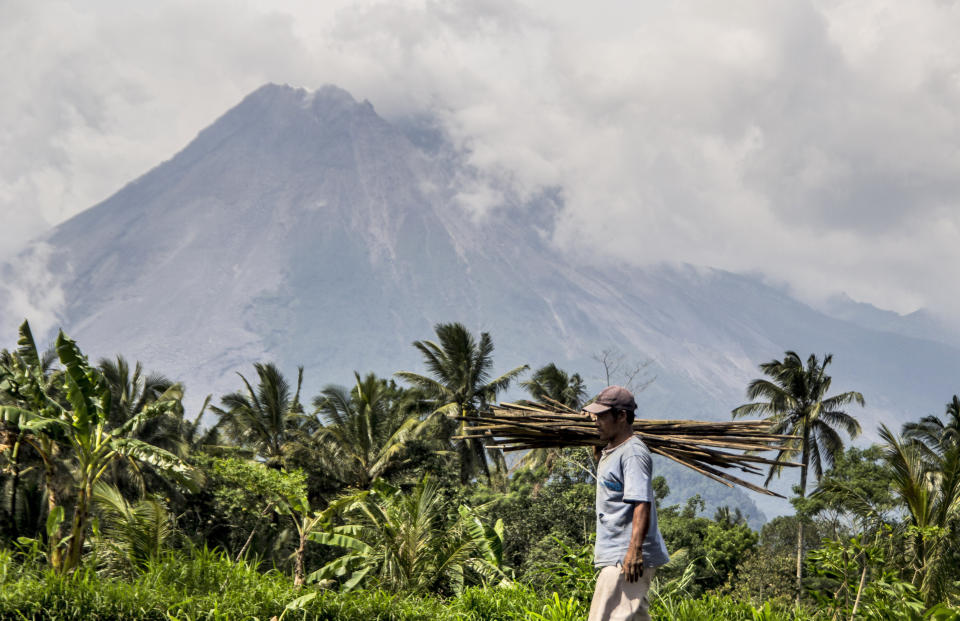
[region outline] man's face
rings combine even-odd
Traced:
[[[600,439],[606,442],[610,442],[618,435],[625,420],[625,415],[614,410],[608,410],[608,411],[592,415],[596,425]]]

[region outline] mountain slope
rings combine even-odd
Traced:
[[[498,369],[554,362],[588,376],[593,391],[602,387],[594,354],[614,346],[630,360],[653,360],[648,371],[657,378],[639,398],[643,415],[682,418],[727,418],[760,364],[785,351],[834,353],[835,390],[861,389],[870,407],[858,414],[869,432],[878,421],[895,422],[935,411],[959,388],[960,349],[816,311],[754,278],[706,268],[664,265],[645,268],[572,266],[548,241],[551,214],[561,206],[548,194],[527,205],[506,204],[476,219],[458,204],[473,174],[443,142],[421,128],[391,124],[338,88],[326,86],[315,93],[269,84],[255,91],[204,131],[182,151],[104,201],[54,229],[24,254],[45,266],[48,279],[62,295],[58,321],[93,357],[121,353],[186,382],[192,404],[208,393],[237,389],[236,371],[248,372],[253,361],[274,358],[290,373],[303,363],[308,395],[327,384],[348,382],[353,370],[388,374],[400,369],[422,370],[411,340],[430,338],[435,322],[457,321],[493,333]],[[8,286],[0,295],[0,308],[13,309],[13,282],[37,279],[23,271],[23,258],[0,269]]]

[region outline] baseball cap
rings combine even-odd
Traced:
[[[599,393],[594,402],[584,407],[583,410],[587,412],[597,414],[613,409],[628,411],[635,411],[637,407],[634,397],[630,391],[622,386],[612,385],[605,388]]]

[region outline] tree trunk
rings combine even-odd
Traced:
[[[56,472],[52,454],[45,456],[41,453],[44,460],[44,481],[47,492],[48,510],[48,516],[53,514],[59,505],[58,495],[55,482]],[[59,544],[62,538],[62,524],[58,524],[54,532],[50,533],[48,544],[50,565],[55,570],[59,570],[63,562],[63,551]]]
[[[305,529],[300,538],[299,545],[296,552],[294,574],[294,587],[301,587],[304,582],[304,560],[305,548],[307,541]]]
[[[20,468],[19,451],[21,444],[22,431],[17,437],[12,450],[12,462],[13,472],[10,510],[11,508],[11,524],[12,530],[10,534],[12,540],[16,541],[19,536],[19,522],[17,516],[17,499],[20,475]]]
[[[797,548],[796,573],[795,590],[796,588],[796,603],[799,604],[802,591],[802,569],[804,537],[803,520],[803,516],[798,513],[797,517],[798,521]],[[805,430],[803,438],[802,455],[802,463],[800,489],[800,498],[803,499],[805,494],[809,461],[808,445],[809,439],[809,431]]]
[[[796,603],[799,605],[802,588],[802,555],[804,538],[802,518],[798,517],[797,550],[795,586],[796,596]]]
[[[864,552],[863,557],[864,563],[859,582],[857,591],[850,618],[851,621],[855,618],[859,605],[866,578],[868,567],[868,558]]]
[[[258,522],[256,522],[244,544],[236,557],[235,562],[239,562],[243,557],[251,543],[259,523],[259,519],[261,519],[268,514],[275,504],[274,502],[270,502],[262,512],[259,517]]]
[[[89,507],[92,494],[92,485],[88,482],[83,485],[78,496],[70,531],[70,537],[62,567],[63,574],[70,571],[79,565],[85,539],[85,532],[89,517]]]
[[[251,530],[245,542],[238,553],[236,557],[234,562],[238,563],[243,557],[251,543],[256,531],[257,527],[256,524]]]

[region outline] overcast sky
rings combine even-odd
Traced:
[[[510,2],[502,0],[345,2],[184,0],[171,2],[0,0],[0,257],[11,254],[30,238],[108,196],[174,153],[245,94],[268,81],[312,88],[331,82],[370,102],[388,119],[419,112],[435,113],[487,177],[532,194],[545,187],[561,186],[566,205],[555,243],[639,262],[671,260],[763,274],[810,302],[845,290],[853,298],[905,313],[921,307],[960,317],[960,7],[952,0],[779,2],[662,2]]]

